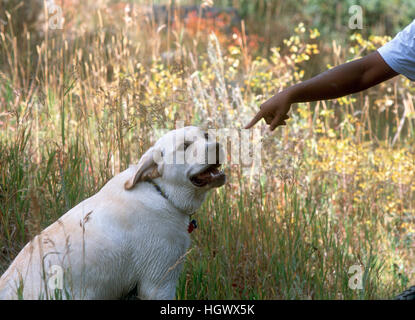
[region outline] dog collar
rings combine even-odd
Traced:
[[[147,181],[152,184],[160,195],[168,201],[178,210],[182,212],[182,210],[178,209],[171,201],[163,191],[158,184],[151,180]],[[188,228],[187,230],[189,234],[193,232],[193,230],[197,228],[197,223],[195,219],[191,220],[188,226]]]
[[[197,224],[196,220],[191,220],[193,221],[190,221],[188,228],[188,232],[189,234],[193,232],[193,230],[197,228],[198,227]]]
[[[160,195],[164,198],[170,202],[171,202],[168,198],[167,196],[162,190],[157,183],[156,183],[152,180],[148,180],[148,182],[152,184]]]

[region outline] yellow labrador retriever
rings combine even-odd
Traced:
[[[222,186],[227,178],[219,169],[223,152],[218,143],[197,127],[186,127],[169,132],[158,140],[142,157],[137,166],[132,166],[114,177],[96,194],[80,203],[43,231],[24,247],[0,279],[0,299],[115,299],[123,297],[134,288],[139,299],[174,299],[176,286],[184,256],[190,244],[189,232],[193,227],[189,223],[190,217],[201,205],[209,189]]]

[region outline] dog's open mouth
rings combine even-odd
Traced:
[[[190,177],[190,181],[196,186],[198,187],[202,187],[207,185],[211,185],[212,187],[216,187],[220,186],[224,184],[226,180],[226,176],[223,171],[220,171],[219,169],[221,165],[219,164],[212,164],[207,167],[202,171]]]

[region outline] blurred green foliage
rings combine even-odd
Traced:
[[[363,27],[362,34],[367,35],[373,34],[384,35],[394,35],[413,20],[415,16],[415,1],[409,0],[315,0],[214,0],[214,6],[234,7],[238,10],[241,16],[254,31],[261,34],[271,31],[272,35],[278,39],[280,34],[283,39],[292,27],[301,22],[306,22],[308,26],[319,29],[323,38],[340,38],[345,39],[344,33],[355,31],[348,28],[348,22],[351,16],[348,9],[353,5],[361,5],[363,10]],[[180,1],[181,4],[194,2],[201,4],[207,1],[201,0],[195,1]]]
[[[415,2],[411,0],[394,0],[390,1],[380,0],[345,0],[341,1],[331,0],[304,0],[306,1],[299,1],[303,3],[303,13],[307,18],[311,18],[314,26],[318,28],[323,34],[328,35],[333,32],[348,31],[348,22],[350,15],[348,11],[351,6],[356,5],[360,5],[363,10],[363,33],[370,34],[385,34],[392,35],[396,33],[401,29],[412,21],[415,14]]]

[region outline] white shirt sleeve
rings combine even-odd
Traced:
[[[405,76],[412,81],[415,81],[415,20],[410,24],[403,30],[396,35],[394,39],[393,39],[377,50],[382,57],[389,66],[395,71]]]

